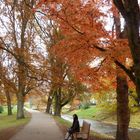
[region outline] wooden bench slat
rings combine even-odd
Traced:
[[[90,124],[88,122],[84,121],[83,122],[83,126],[82,124],[81,131],[79,132],[77,132],[73,134],[74,138],[74,139],[81,138],[85,140],[88,140],[89,138],[90,128]]]

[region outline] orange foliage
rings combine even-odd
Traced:
[[[89,0],[85,2],[80,0],[52,0],[45,3],[46,7],[41,7],[42,11],[45,11],[49,18],[58,23],[59,35],[53,37],[56,38],[60,35],[63,35],[63,38],[56,43],[53,47],[52,51],[60,57],[61,57],[67,61],[71,67],[72,73],[81,81],[87,83],[92,86],[93,89],[98,89],[102,88],[107,89],[111,86],[105,82],[104,83],[104,79],[111,80],[113,87],[115,82],[116,69],[115,67],[114,60],[121,62],[127,58],[131,58],[130,52],[128,46],[128,41],[125,39],[115,39],[110,32],[105,29],[105,24],[104,18],[108,14],[103,13],[101,9],[104,3],[97,1],[93,1]],[[100,59],[98,65],[94,66],[96,64],[89,65],[93,62],[97,63],[97,59]],[[109,12],[114,12],[112,7]]]

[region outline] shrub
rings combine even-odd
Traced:
[[[86,104],[82,104],[80,105],[80,109],[88,109],[90,105],[88,104],[90,103],[84,103]]]
[[[2,106],[0,106],[0,112],[1,114],[4,110]]]

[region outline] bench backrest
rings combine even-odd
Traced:
[[[88,133],[89,133],[90,129],[90,124],[88,122],[84,121],[83,120],[83,125],[81,129],[81,132]]]

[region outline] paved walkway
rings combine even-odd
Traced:
[[[32,110],[30,110],[31,114],[32,114],[32,118],[30,122],[20,131],[13,137],[9,140],[62,140],[64,139],[62,134],[55,122],[53,118],[50,116],[45,114],[38,111]]]

